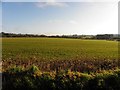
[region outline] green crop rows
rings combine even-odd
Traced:
[[[2,38],[2,90],[120,90],[120,72],[118,60],[118,43],[117,41],[95,40],[87,40],[75,39],[55,38]]]
[[[95,64],[107,64],[105,63],[115,66],[117,65],[118,53],[118,42],[116,41],[97,40],[88,40],[74,39],[56,38],[3,38],[2,41],[2,53],[3,65],[3,69],[6,69],[15,65],[18,66],[22,66],[26,67],[31,65],[34,64],[40,68],[46,70],[48,69],[46,68],[50,68],[50,70],[55,70],[52,68],[54,68],[56,64],[56,67],[60,66],[58,64],[62,65],[60,67],[64,69],[64,67],[71,68],[79,68],[80,65],[75,65],[78,66],[78,67],[74,67],[74,65],[80,63],[78,64],[82,63],[86,65],[89,69],[90,66],[91,68],[95,66],[97,65]],[[97,69],[99,67],[98,65]],[[112,64],[114,63],[115,65]],[[71,67],[72,65],[73,67]],[[83,66],[82,68],[84,68]],[[111,66],[110,68],[112,68]]]

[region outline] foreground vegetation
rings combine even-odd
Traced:
[[[2,73],[3,71],[2,78],[2,90],[120,90],[120,69],[118,68],[120,64],[119,65],[118,50],[118,43],[117,41],[97,40],[69,39],[61,38],[2,38]]]
[[[78,71],[83,72],[88,70],[89,71],[95,71],[101,69],[115,69],[118,64],[118,42],[116,41],[96,40],[89,40],[73,39],[69,39],[61,38],[63,39],[57,38],[3,38],[2,41],[2,52],[3,70],[6,70],[14,66],[24,66],[25,68],[29,67],[34,64],[34,65],[38,66],[40,70],[45,71],[53,71],[56,69],[54,68],[65,69],[70,69],[73,71]]]
[[[58,71],[52,72],[42,72],[35,66],[30,67],[32,68],[27,69],[27,70],[20,67],[16,67],[12,68],[7,71],[3,73],[3,86],[2,90],[120,90],[120,70],[118,69],[115,70],[101,71],[94,73],[86,74],[88,73],[73,72],[69,70],[57,72]]]

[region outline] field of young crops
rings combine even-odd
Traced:
[[[7,69],[11,67],[18,66],[28,67],[34,64],[34,65],[38,66],[40,70],[51,71],[51,70],[60,69],[70,69],[73,71],[95,71],[99,69],[112,69],[117,67],[118,61],[118,42],[116,41],[96,40],[87,40],[75,39],[55,38],[2,38],[2,56],[3,66],[3,70]]]

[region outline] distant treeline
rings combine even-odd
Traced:
[[[112,40],[120,40],[120,34],[104,34],[90,35],[76,35],[78,34],[70,35],[52,35],[50,36],[42,34],[41,35],[35,34],[21,34],[9,33],[1,32],[0,35],[0,37],[46,37],[50,38],[48,37],[53,38],[72,38],[85,39],[99,39]]]

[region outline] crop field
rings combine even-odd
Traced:
[[[39,69],[43,71],[53,71],[57,68],[58,69],[70,69],[73,71],[82,71],[80,72],[89,71],[95,71],[101,69],[113,69],[117,67],[118,63],[118,43],[117,41],[97,40],[87,40],[75,39],[55,38],[2,38],[2,56],[3,66],[3,70],[9,69],[11,67],[18,66],[22,66],[26,68],[34,64],[34,65],[38,66]]]
[[[38,89],[43,90],[120,90],[120,70],[118,66],[119,65],[118,60],[118,43],[117,41],[95,40],[87,40],[75,39],[55,38],[2,38],[2,71],[3,69],[2,78],[2,90],[38,90]]]

